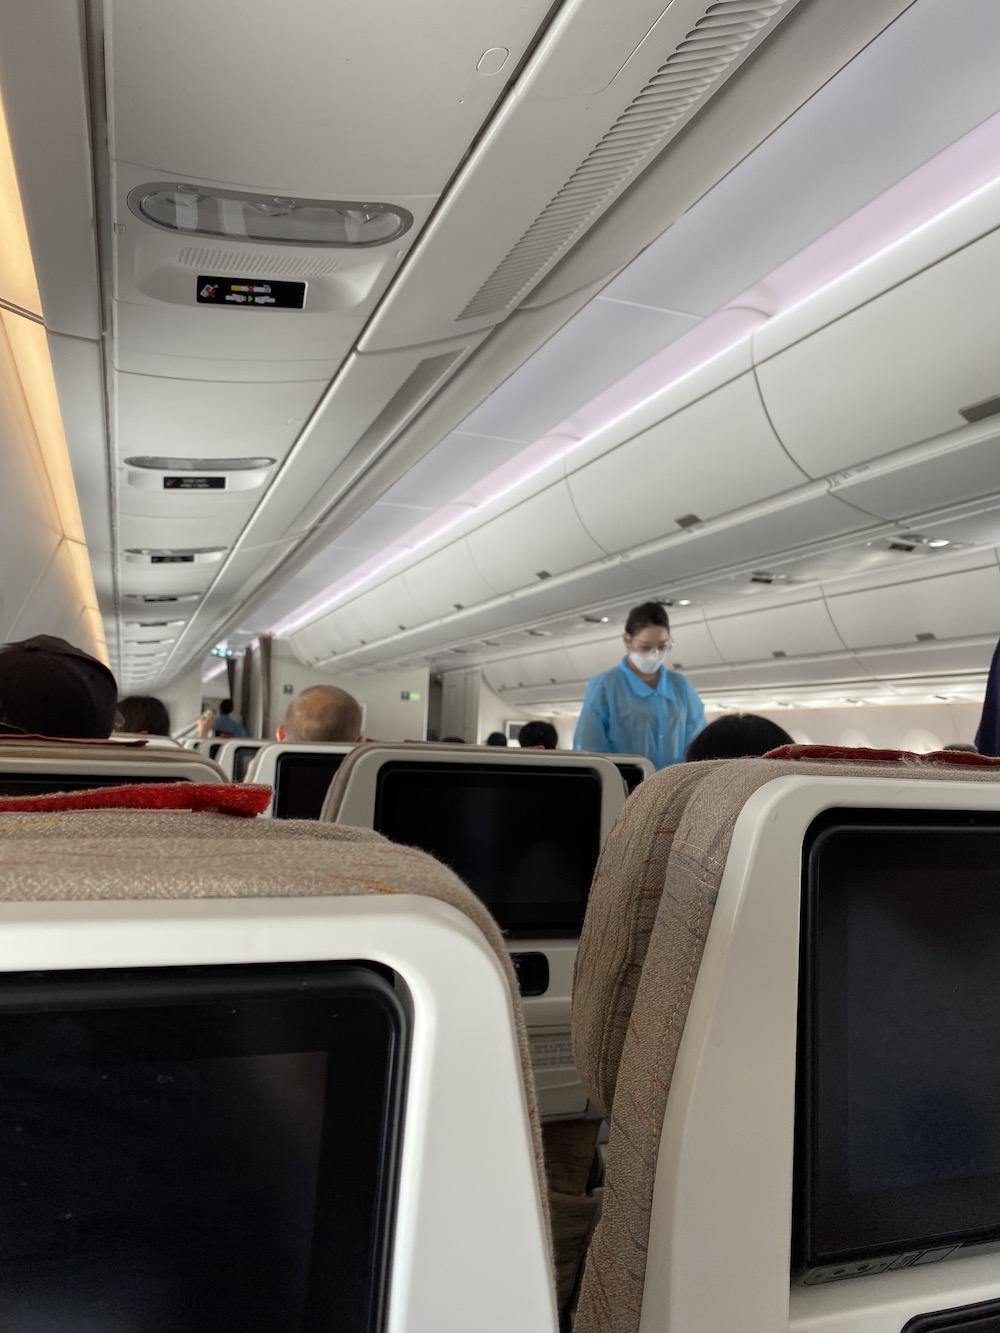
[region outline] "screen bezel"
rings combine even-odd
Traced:
[[[410,1032],[408,1013],[393,987],[391,971],[381,966],[339,961],[164,967],[0,974],[0,1020],[22,1016],[50,1016],[98,1011],[122,1011],[126,1016],[146,1008],[164,1012],[207,1007],[236,1015],[240,1002],[294,1002],[301,1007],[339,1005],[358,999],[374,1006],[386,1020],[388,1036],[382,1114],[372,1139],[378,1167],[371,1217],[371,1261],[364,1272],[358,1267],[323,1284],[328,1294],[336,1290],[335,1323],[356,1333],[382,1333],[385,1327]],[[322,1126],[316,1220],[309,1256],[310,1273],[323,1253],[320,1215],[323,1209],[322,1181],[344,1143],[351,1142],[356,1156],[359,1126],[352,1117],[353,1097],[327,1097]],[[253,1049],[234,1052],[212,1024],[204,1023],[198,1029],[198,1055],[212,1054],[212,1041],[224,1048],[219,1054],[254,1054]],[[344,1195],[328,1191],[324,1204],[327,1211],[344,1209]],[[364,1322],[340,1323],[359,1311]],[[261,1054],[275,1045],[273,1040],[260,1042]],[[314,1326],[308,1315],[303,1329]]]
[[[519,761],[479,763],[456,759],[411,759],[399,757],[381,763],[376,776],[372,828],[391,839],[384,829],[385,782],[397,774],[408,778],[445,774],[459,780],[475,775],[497,778],[497,770],[523,781],[542,780],[553,776],[568,777],[581,784],[586,781],[593,784],[596,803],[596,817],[592,831],[594,842],[593,862],[595,870],[603,843],[602,819],[604,786],[600,773],[592,767],[547,762],[543,765],[528,765]],[[580,904],[560,918],[556,909],[565,908],[570,904],[522,901],[496,905],[480,895],[474,885],[467,885],[485,905],[506,936],[512,938],[578,938],[582,931],[594,870]]]
[[[261,747],[258,743],[242,744],[238,742],[234,744],[233,753],[232,777],[234,782],[241,782],[245,781],[247,773]],[[247,757],[241,774],[237,775],[237,767],[242,761],[242,756],[245,752]]]
[[[896,808],[891,810],[833,807],[812,821],[803,841],[795,1152],[793,1258],[800,1273],[858,1261],[1000,1239],[1000,1204],[995,1224],[972,1228],[899,1228],[893,1236],[869,1226],[867,1233],[857,1216],[864,1206],[856,1201],[869,1198],[886,1215],[899,1216],[907,1205],[915,1210],[948,1192],[956,1209],[976,1190],[984,1197],[1000,1199],[1000,1173],[954,1182],[936,1181],[919,1188],[894,1188],[853,1196],[847,1186],[847,1135],[824,1149],[822,1123],[846,1125],[846,1024],[830,1027],[824,1063],[834,1071],[826,1080],[831,1089],[824,1094],[820,1087],[819,1018],[823,1000],[818,992],[822,984],[846,1001],[846,987],[843,982],[846,899],[823,894],[816,880],[818,859],[836,835],[864,833],[907,835],[917,832],[1000,832],[1000,814],[991,811]],[[826,945],[828,952],[823,982],[820,977],[819,937],[821,930],[837,933]],[[857,1233],[858,1241],[833,1243],[833,1228]]]

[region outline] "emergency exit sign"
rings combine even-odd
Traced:
[[[402,691],[400,697],[402,701],[421,701],[421,693],[416,691]]]

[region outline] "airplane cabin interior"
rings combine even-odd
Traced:
[[[0,12],[0,1331],[33,1333],[1000,1333],[1000,4],[995,0],[505,0],[5,0]]]

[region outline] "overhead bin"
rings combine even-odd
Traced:
[[[956,638],[1000,631],[1000,570],[991,552],[980,555],[981,567],[931,575],[924,564],[919,575],[871,589],[846,592],[830,591],[827,598],[830,614],[844,642],[853,649]]]
[[[789,320],[777,319],[754,335],[757,375],[766,410],[780,439],[794,459],[813,477],[827,476],[964,426],[963,410],[1000,395],[1000,311],[990,279],[1000,265],[1000,231],[992,231],[912,275],[913,268],[899,277],[899,254],[872,261],[846,285],[855,304],[845,311],[824,294],[799,308]],[[1000,191],[993,190],[993,226],[1000,217]],[[811,306],[818,322],[811,327],[805,323]],[[783,346],[792,331],[797,339]]]
[[[836,483],[836,493],[850,503],[888,519],[902,519],[975,497],[1000,493],[1000,419],[999,415],[905,451],[872,466],[850,472]]]
[[[758,661],[773,657],[789,657],[843,650],[844,645],[833,627],[821,596],[802,591],[797,600],[784,605],[747,608],[744,612],[728,615],[708,614],[710,632],[724,659],[731,663]]]
[[[627,554],[626,559],[644,585],[681,589],[685,579],[727,567],[746,568],[748,563],[766,560],[767,556],[860,530],[872,525],[872,520],[829,495],[826,490],[813,488],[774,505],[762,504],[748,514],[701,529],[678,533],[662,543],[654,543]]]
[[[607,553],[592,538],[581,524],[565,482],[559,482],[467,534],[467,542],[473,561],[485,580],[499,591],[508,591],[541,581],[601,558]]]
[[[580,519],[594,539],[610,552],[628,549],[797,487],[805,480],[775,437],[762,406],[752,374],[743,374],[668,416],[569,475],[567,484]],[[621,425],[622,434],[629,426],[627,418]]]

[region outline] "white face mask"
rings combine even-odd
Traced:
[[[628,654],[630,662],[640,673],[650,675],[656,672],[662,664],[666,656],[666,648],[643,651],[632,651]]]

